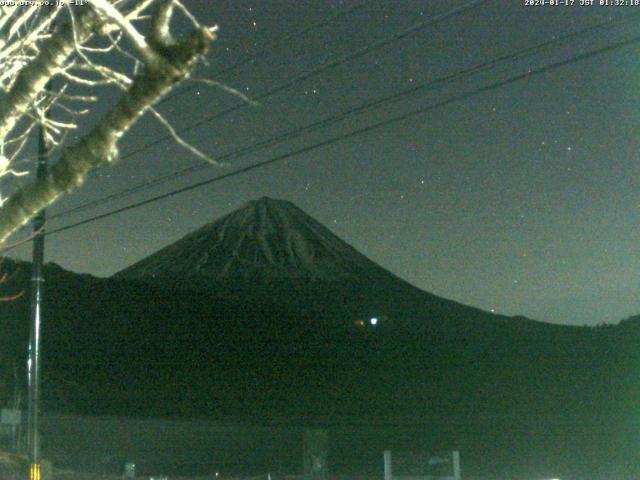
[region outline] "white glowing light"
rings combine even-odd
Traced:
[[[370,324],[372,325],[376,325],[378,322],[378,318],[374,317],[370,319]]]

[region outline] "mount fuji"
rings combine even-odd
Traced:
[[[418,289],[365,257],[290,202],[263,197],[201,228],[109,278],[78,275],[51,264],[46,267],[43,363],[47,385],[43,399],[45,408],[62,412],[139,416],[231,418],[345,424],[387,422],[391,424],[426,424],[433,438],[467,446],[466,459],[476,450],[480,465],[493,455],[497,459],[505,450],[553,458],[553,452],[564,451],[580,470],[585,450],[564,444],[567,425],[579,425],[589,439],[599,438],[600,458],[587,449],[595,465],[612,458],[608,449],[616,437],[616,454],[636,455],[637,437],[629,428],[640,401],[637,374],[640,369],[640,323],[637,318],[604,328],[571,327],[489,313]],[[23,290],[27,294],[13,302],[0,302],[0,354],[20,365],[28,342],[30,265],[5,259],[3,266],[12,282],[0,286],[0,295],[9,296]],[[11,385],[15,374],[11,361],[0,362],[0,385]],[[0,387],[0,402],[7,404],[14,390]],[[546,429],[534,446],[530,433],[542,428]],[[552,432],[559,442],[545,444]]]
[[[248,203],[218,220],[207,224],[172,244],[115,274],[113,280],[130,280],[209,292],[228,293],[245,298],[254,305],[280,303],[269,310],[295,312],[299,317],[310,318],[329,317],[346,319],[350,322],[357,318],[386,317],[422,322],[428,318],[434,320],[447,318],[454,322],[481,318],[488,322],[504,321],[508,318],[492,314],[439,297],[414,287],[366,257],[291,202],[264,197]]]
[[[389,273],[357,251],[291,202],[265,197],[249,202],[243,207],[189,234],[180,240],[116,274],[113,278],[181,278],[204,277],[215,280],[226,280],[241,279],[266,283],[277,279],[302,279],[308,281],[333,281],[373,279],[382,276],[389,277]]]

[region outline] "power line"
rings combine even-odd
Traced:
[[[240,60],[237,61],[230,66],[217,73],[221,76],[229,73],[249,63],[262,58],[268,53],[282,44],[285,44],[297,38],[301,37],[314,30],[320,29],[349,15],[369,4],[368,0],[365,0],[333,15],[325,19],[323,19],[311,25],[296,32],[291,33],[271,42],[266,46]],[[157,104],[162,104],[195,88],[196,87],[186,87],[164,98]]]
[[[535,54],[586,34],[590,34],[607,27],[619,26],[636,20],[640,16],[639,12],[624,19],[615,21],[609,20],[556,38],[531,47],[527,47],[512,53],[503,55],[461,71],[441,77],[366,103],[304,126],[295,128],[272,137],[222,155],[217,159],[223,161],[244,156],[267,147],[272,146],[305,133],[324,128],[343,120],[349,116],[362,113],[379,107],[385,104],[419,92],[428,88],[446,84],[487,70],[505,62],[512,62]],[[77,212],[115,200],[129,196],[154,186],[163,184],[185,175],[210,168],[212,164],[202,163],[167,174],[95,200],[89,201],[54,215],[49,218],[61,218]]]
[[[324,64],[283,83],[252,99],[255,102],[259,102],[308,79],[337,67],[348,63],[374,51],[378,50],[428,27],[445,20],[467,12],[479,6],[489,0],[472,0],[464,5],[417,23],[410,27],[378,41],[368,44],[354,52],[345,55],[337,59]],[[209,116],[189,126],[175,131],[179,135],[185,133],[211,121],[216,120],[247,106],[247,102],[243,102]],[[121,159],[126,159],[174,137],[168,134],[122,156]]]
[[[383,39],[365,46],[336,60],[324,64],[269,90],[253,100],[258,101],[271,96],[307,79],[331,69],[340,66],[406,37],[427,27],[466,12],[489,0],[474,0],[459,7],[417,23],[408,28]],[[234,106],[205,118],[175,132],[179,135],[192,130],[202,125],[245,107],[247,103],[239,103]],[[165,135],[121,157],[121,160],[127,159],[152,147],[159,144],[168,139],[172,139],[173,135]],[[72,211],[68,210],[50,218],[66,215]],[[76,211],[86,208],[80,205],[72,210]]]
[[[46,236],[58,233],[152,203],[226,179],[268,166],[295,156],[315,150],[346,139],[423,114],[432,110],[458,102],[525,79],[544,74],[562,67],[638,43],[640,43],[640,35],[628,40],[622,41],[560,61],[510,77],[462,94],[457,95],[433,104],[410,111],[344,134],[310,145],[240,169],[202,181],[138,202],[55,229],[45,232]]]

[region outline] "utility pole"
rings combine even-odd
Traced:
[[[46,212],[43,208],[33,220],[33,242],[31,288],[31,321],[28,366],[28,397],[27,434],[29,469],[29,480],[41,480],[40,455],[39,418],[40,408],[40,365],[41,355],[40,351],[41,335],[43,287],[44,282],[43,273],[44,251],[44,230],[46,219]],[[49,147],[46,137],[46,126],[42,123],[39,127],[37,168],[36,175],[38,180],[45,178],[48,173],[48,164]],[[51,91],[50,81],[45,88],[45,95]],[[49,113],[45,110],[44,121],[49,117]]]
[[[33,221],[33,236],[31,291],[31,321],[27,371],[28,377],[27,445],[28,449],[29,473],[29,480],[41,480],[40,436],[39,427],[40,401],[40,374],[41,354],[40,350],[42,314],[44,246],[44,231],[46,219],[46,210],[42,209],[35,217]],[[43,118],[38,131],[38,152],[36,172],[37,180],[45,179],[48,174],[48,159],[50,152],[50,146],[47,141],[46,122],[50,115],[49,108],[49,102],[52,89],[52,83],[50,79],[46,84],[44,89]],[[51,31],[56,27],[53,23],[47,30]],[[50,14],[54,7],[49,7],[46,14]]]

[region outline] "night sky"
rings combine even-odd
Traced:
[[[639,313],[640,229],[640,58],[638,42],[537,75],[538,68],[640,35],[640,18],[620,24],[615,21],[640,15],[640,7],[559,6],[525,6],[524,0],[492,0],[309,78],[259,102],[190,130],[184,137],[214,158],[286,131],[412,87],[606,21],[614,24],[473,76],[442,84],[266,149],[207,168],[122,199],[50,221],[50,230],[180,187],[325,140],[420,107],[427,106],[521,74],[532,73],[517,81],[287,159],[276,164],[47,237],[46,259],[74,271],[107,277],[197,228],[265,194],[292,201],[374,261],[426,291],[487,310],[565,324],[609,323]],[[219,80],[253,98],[320,66],[468,2],[395,0],[370,2],[317,0],[293,1],[185,0],[202,23],[220,25],[219,39],[199,75]],[[130,153],[166,134],[151,117],[140,122],[121,145],[122,160],[112,167],[95,172],[83,187],[49,210],[53,214],[202,162],[169,140],[135,154]],[[188,83],[159,107],[179,130],[237,104],[240,99],[207,85]],[[279,39],[324,21],[325,25],[282,43]],[[27,259],[30,251],[26,245],[11,254]],[[238,62],[258,53],[253,60],[229,71]]]

